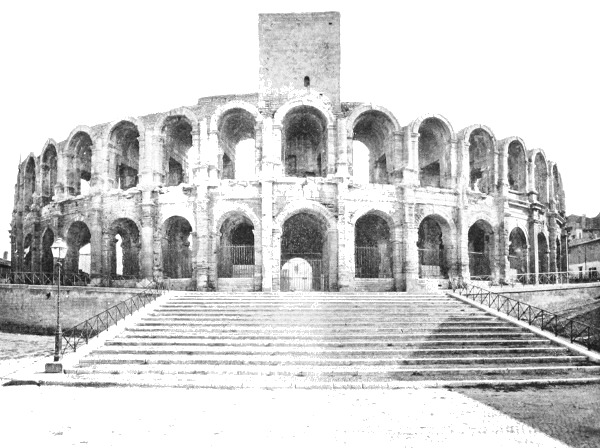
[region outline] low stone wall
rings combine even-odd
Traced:
[[[520,301],[552,312],[561,313],[567,310],[589,304],[600,298],[600,283],[571,285],[566,284],[556,285],[542,285],[535,287],[528,286],[516,287],[495,287],[491,289],[494,291],[503,294]]]
[[[388,292],[394,290],[394,278],[373,278],[375,279],[367,278],[355,278],[355,291],[360,292]]]
[[[56,286],[12,285],[0,285],[0,331],[36,334],[54,334],[56,321]],[[61,287],[61,323],[64,329],[69,328],[128,298],[133,294],[141,292],[142,289],[78,287]]]

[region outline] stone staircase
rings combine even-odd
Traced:
[[[162,385],[193,387],[335,387],[381,388],[406,386],[407,382],[424,381],[441,385],[464,385],[496,382],[552,380],[569,381],[600,377],[600,365],[590,363],[586,357],[571,353],[568,349],[513,324],[493,316],[471,305],[443,294],[411,295],[405,293],[385,294],[242,294],[173,292],[156,306],[125,327],[123,331],[83,357],[67,373],[72,381],[112,384]]]

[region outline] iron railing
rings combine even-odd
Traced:
[[[112,287],[121,287],[128,286],[125,281],[130,281],[142,280],[139,276],[112,274],[90,274],[83,272],[74,273],[64,272],[60,272],[60,286],[89,286]],[[4,272],[0,274],[0,283],[13,284],[38,285],[57,285],[59,280],[58,273],[42,272]]]
[[[453,285],[453,290],[458,291],[459,294],[488,307],[536,327],[567,339],[572,342],[593,350],[600,350],[600,328],[594,327],[574,319],[569,318],[522,302],[502,294],[490,291],[475,285],[463,282]]]
[[[447,278],[447,270],[445,260],[445,251],[442,249],[422,249],[418,248],[419,274],[419,278]]]
[[[218,267],[218,276],[222,278],[250,278],[254,276],[255,267],[254,252],[254,245],[227,245],[225,246],[221,246]]]
[[[142,291],[134,294],[127,299],[107,309],[63,332],[63,344],[62,353],[70,349],[75,352],[80,345],[87,344],[89,340],[114,325],[121,320],[147,305],[165,292],[167,288],[163,282],[154,281],[152,284]]]
[[[392,278],[392,264],[391,257],[387,256],[387,261],[382,255],[379,247],[375,246],[355,247],[355,274],[357,278]]]

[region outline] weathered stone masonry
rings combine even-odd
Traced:
[[[109,277],[114,280],[164,278],[177,287],[202,290],[413,290],[450,277],[503,280],[516,277],[534,283],[538,273],[566,270],[564,193],[559,171],[541,149],[528,150],[519,136],[497,141],[490,127],[472,125],[457,133],[443,116],[430,113],[402,126],[390,111],[378,105],[340,102],[340,16],[336,13],[264,14],[259,17],[259,93],[201,98],[196,105],[141,117],[130,117],[91,127],[77,126],[65,141],[48,140],[37,157],[32,154],[19,166],[11,228],[13,271],[52,272],[51,244],[58,237],[65,238],[70,247],[64,267],[70,272],[88,271],[92,282]]]

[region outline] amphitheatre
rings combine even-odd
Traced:
[[[39,153],[28,156],[19,166],[11,231],[12,271],[27,274],[41,282],[53,273],[52,243],[61,236],[70,247],[64,264],[65,278],[76,284],[133,285],[145,279],[165,280],[172,289],[207,291],[426,291],[455,279],[537,283],[541,273],[567,271],[564,192],[559,170],[542,149],[529,149],[521,138],[495,136],[492,128],[478,123],[457,131],[443,115],[432,113],[401,124],[384,105],[344,102],[340,97],[340,16],[337,12],[298,14],[261,14],[259,20],[259,92],[200,98],[196,104],[140,117],[120,117],[110,123],[74,127],[63,141],[48,139]]]

